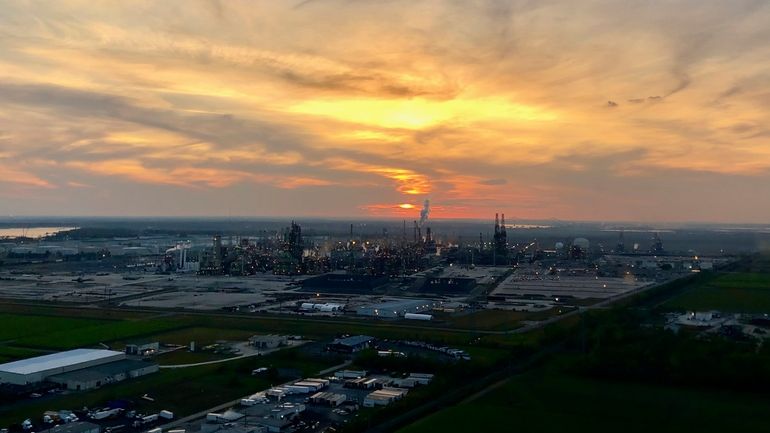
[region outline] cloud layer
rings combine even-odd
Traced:
[[[766,222],[770,215],[770,169],[770,4],[763,1],[582,1],[296,1],[144,1],[96,3],[74,0],[47,2],[5,0],[0,25],[0,213],[98,215],[418,216],[424,200],[430,198],[433,217],[487,217],[498,210],[520,218],[735,221]]]

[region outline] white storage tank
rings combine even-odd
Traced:
[[[428,314],[409,313],[405,313],[404,317],[405,319],[416,320],[421,320],[428,321],[432,320],[433,316]]]

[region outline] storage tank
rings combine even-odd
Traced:
[[[428,314],[406,313],[405,313],[404,317],[405,319],[416,320],[421,320],[428,321],[432,320],[433,316]]]

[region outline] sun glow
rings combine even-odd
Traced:
[[[387,128],[420,129],[451,121],[462,123],[495,120],[520,121],[548,121],[557,119],[556,114],[537,107],[513,103],[503,98],[489,97],[488,98],[466,99],[461,98],[444,101],[440,101],[421,98],[401,99],[367,99],[315,100],[304,101],[289,108],[290,112],[328,117],[341,121]]]

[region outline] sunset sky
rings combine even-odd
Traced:
[[[0,215],[34,215],[418,217],[424,199],[430,199],[434,218],[488,218],[498,210],[514,218],[601,220],[770,222],[770,1],[550,1],[280,0],[258,1],[0,1]]]

